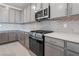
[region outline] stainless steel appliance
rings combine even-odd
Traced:
[[[45,38],[44,40],[44,34],[49,33],[53,32],[52,31],[42,30],[34,30],[36,31],[31,31],[29,37],[29,47],[32,52],[39,56],[44,56],[44,42]]]
[[[51,18],[50,17],[50,6],[47,7],[49,8],[46,8],[35,13],[35,17],[36,21],[41,21],[47,19]]]

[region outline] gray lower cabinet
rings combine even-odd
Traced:
[[[67,50],[68,50],[75,52],[76,53],[70,53],[67,51],[67,55],[73,55],[71,56],[75,55],[73,56],[78,55],[79,57],[79,43],[71,42],[67,41]]]
[[[8,33],[7,32],[5,33],[0,33],[0,43],[3,43],[8,42]]]
[[[65,52],[67,52],[67,56],[79,56],[79,54],[68,50]]]
[[[16,32],[9,32],[9,41],[16,41],[17,40],[16,37]]]
[[[29,34],[27,33],[25,33],[25,47],[29,49]]]
[[[45,55],[48,56],[63,56],[64,54],[64,48],[63,50],[64,46],[64,41],[56,38],[51,37],[53,38],[49,37],[45,37]]]
[[[25,45],[24,36],[24,32],[18,32],[18,38],[19,42],[23,45]]]
[[[64,54],[64,49],[50,44],[49,43],[45,43],[45,56],[63,56]]]

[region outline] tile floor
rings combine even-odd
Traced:
[[[24,47],[18,42],[14,42],[12,43],[1,45],[0,46],[0,56],[30,56],[30,55],[27,49]]]

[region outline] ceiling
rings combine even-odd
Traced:
[[[11,6],[12,6],[23,9],[27,8],[28,5],[30,5],[30,3],[4,3]]]

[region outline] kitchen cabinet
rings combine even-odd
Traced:
[[[8,22],[8,10],[9,12],[8,8],[4,7],[5,6],[0,6],[0,22]]]
[[[42,8],[44,9],[48,8],[49,4],[50,3],[42,3]]]
[[[79,54],[71,51],[67,50],[67,56],[79,56]]]
[[[45,43],[45,56],[63,56],[64,54],[64,49],[61,48],[50,44],[49,43]]]
[[[67,49],[68,49],[75,52],[79,53],[79,44],[77,43],[71,42],[67,42]]]
[[[31,22],[35,21],[35,11],[32,7],[32,4],[31,6],[31,11],[30,9],[31,16],[30,14],[31,18],[30,16],[31,19],[30,20]]]
[[[45,37],[45,42],[49,42],[48,43],[56,45],[64,48],[64,41],[60,39],[55,38],[51,37],[53,38],[49,37]]]
[[[50,18],[54,18],[58,17],[67,16],[67,3],[50,3]]]
[[[30,19],[31,16],[30,9],[32,7],[28,6],[26,10],[27,14],[26,12],[26,16],[24,15],[26,17],[26,21],[29,22],[30,22],[31,17]]]
[[[45,55],[48,56],[63,56],[64,54],[64,48],[63,50],[64,46],[64,41],[59,39],[49,37],[45,37]]]
[[[16,32],[9,32],[9,41],[16,41],[17,40],[16,36]]]
[[[21,11],[20,10],[16,10],[15,13],[15,23],[21,23]]]
[[[30,18],[27,17],[29,17],[27,13],[27,9],[24,9],[23,14],[24,14],[23,17],[24,18],[23,21],[25,23],[29,21],[26,21]]]
[[[0,33],[0,44],[3,43],[9,42],[8,41],[8,32],[4,33]]]
[[[16,18],[15,20],[15,14],[16,10],[11,8],[9,10],[9,23],[15,23]]]
[[[37,3],[36,6],[36,11],[42,10],[42,3]]]
[[[71,13],[70,15],[74,15],[79,14],[79,3],[70,3],[71,7],[70,6],[71,11],[70,9]]]
[[[24,32],[18,32],[18,39],[20,43],[24,46],[25,45],[25,41],[24,36],[25,35]]]
[[[25,47],[29,49],[29,34],[25,32],[25,38],[24,36],[25,43]]]

